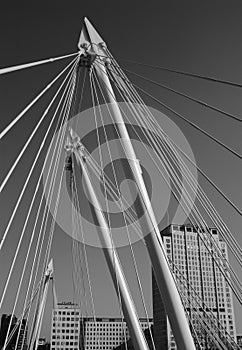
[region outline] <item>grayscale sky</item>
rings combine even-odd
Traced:
[[[0,43],[1,47],[0,68],[57,56],[77,51],[77,44],[84,17],[87,16],[107,43],[110,50],[121,66],[160,82],[235,114],[241,118],[242,100],[242,89],[184,77],[127,63],[122,58],[165,67],[207,75],[242,83],[242,47],[241,43],[242,23],[242,1],[207,0],[201,1],[151,1],[139,2],[123,0],[118,2],[112,1],[48,1],[44,0],[40,2],[28,1],[1,3],[0,20]],[[188,141],[199,166],[232,200],[238,207],[242,208],[241,184],[242,162],[237,158],[151,100],[143,96],[146,103],[166,114],[180,129]],[[64,66],[64,61],[6,75],[0,76],[0,131],[27,105]],[[209,132],[242,155],[241,124],[159,88],[151,85],[128,74],[131,80]],[[120,316],[117,301],[101,250],[93,247],[87,247],[96,311],[97,316]],[[60,301],[73,299],[71,250],[71,238],[58,228],[54,237],[52,253],[54,260],[57,294]],[[44,100],[35,108],[1,141],[1,179],[3,179],[15,158],[34,126],[44,108]],[[29,152],[1,195],[1,236],[37,149],[36,144],[31,145]],[[204,179],[199,176],[200,183],[238,241],[242,245],[241,230],[242,222],[241,218]],[[0,257],[0,267],[1,273],[0,292],[9,273],[7,268],[23,223],[22,218],[28,205],[29,198],[22,205]],[[134,244],[149,315],[152,316],[150,263],[143,244],[139,242]],[[140,315],[144,315],[134,276],[134,270],[131,264],[129,248],[119,248],[120,259],[123,263]],[[10,313],[18,278],[23,260],[22,256],[7,296],[8,300],[1,311]],[[42,334],[49,339],[50,312],[52,305],[49,296]],[[242,334],[242,317],[241,306],[235,303],[237,331]],[[242,281],[242,273],[232,258],[233,265]]]

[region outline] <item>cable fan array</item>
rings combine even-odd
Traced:
[[[111,63],[108,63],[108,70],[109,76],[112,80],[121,96],[124,101],[139,103],[143,105],[144,109],[140,114],[130,108],[130,113],[136,114],[139,118],[138,122],[142,125],[148,126],[146,129],[154,131],[151,135],[145,135],[149,140],[153,148],[160,152],[159,155],[163,162],[166,161],[167,166],[169,163],[171,168],[170,174],[175,174],[174,169],[168,159],[164,159],[165,155],[160,145],[166,147],[167,153],[171,158],[175,154],[178,158],[179,156],[176,150],[180,148],[170,139],[168,135],[164,135],[163,131],[145,106],[133,87],[110,54],[107,56]],[[240,302],[241,304],[241,284],[225,256],[222,255],[217,243],[214,239],[204,219],[196,207],[194,207],[191,220],[198,233],[201,240],[217,266],[217,267],[222,274]],[[202,204],[215,226],[219,228],[219,232],[230,248],[241,267],[241,250],[239,246],[225,224],[222,220],[201,188],[199,188],[198,197],[201,204]],[[155,133],[154,126],[161,132],[157,139],[157,143],[153,142],[152,137]],[[188,182],[192,185],[192,176],[183,160],[184,167],[186,170],[188,178]],[[176,181],[176,186],[182,186],[179,182],[179,176],[173,180]],[[240,210],[233,205],[237,212],[241,214]],[[101,88],[96,78],[96,80],[100,90]],[[187,201],[189,201],[189,194],[187,194]],[[184,211],[186,211],[186,207],[184,205]],[[177,197],[176,193],[172,194]],[[126,114],[127,121],[129,119]],[[177,159],[173,159],[174,163]],[[164,142],[164,137],[167,142]],[[175,145],[176,149],[172,146]],[[219,192],[222,193],[221,189]]]
[[[102,57],[97,57],[89,72],[89,82],[86,78],[87,70],[81,76],[79,62],[81,56],[77,53],[0,70],[2,74],[76,56],[14,119],[0,134],[0,140],[8,134],[36,103],[62,78],[62,81],[26,142],[8,171],[0,186],[0,192],[7,191],[10,179],[42,126],[46,118],[50,119],[32,163],[3,233],[0,244],[1,252],[13,234],[11,230],[21,204],[27,198],[29,186],[33,178],[37,180],[28,202],[28,207],[3,287],[0,302],[0,309],[6,309],[12,314],[3,350],[7,348],[17,332],[16,350],[23,320],[26,319],[29,331],[29,344],[37,344],[34,338],[35,332],[35,323],[44,291],[45,274],[51,255],[61,190],[65,176],[65,165],[61,156],[66,139],[68,124],[75,111],[75,106],[78,102],[78,110],[82,109],[84,89],[89,83],[90,99],[94,112],[93,123],[98,143],[98,162],[86,148],[86,166],[103,186],[107,216],[111,234],[112,230],[108,197],[114,201],[122,214],[131,258],[134,268],[138,289],[147,323],[149,325],[148,309],[145,300],[144,287],[141,282],[140,272],[129,232],[129,223],[133,223],[137,235],[145,243],[142,230],[137,219],[137,213],[131,206],[129,211],[123,210],[130,206],[126,197],[121,193],[100,105],[106,102],[104,89],[95,72],[95,64],[98,63],[108,75],[121,101],[126,102],[128,113],[120,107],[127,122],[132,126],[130,115],[141,126],[142,138],[133,126],[133,131],[139,141],[146,140],[144,148],[174,197],[178,201],[182,192],[181,206],[197,233],[200,244],[213,263],[215,275],[225,279],[227,288],[231,288],[238,301],[242,306],[242,285],[231,264],[221,250],[209,227],[208,219],[212,222],[227,245],[241,268],[242,258],[240,246],[200,185],[196,183],[194,176],[187,164],[191,164],[241,216],[241,211],[213,181],[192,160],[161,127],[136,91],[137,89],[150,98],[154,100],[240,159],[242,156],[137,85],[131,82],[107,49],[107,60],[105,66]],[[218,318],[195,290],[189,280],[189,275],[185,273],[167,256],[171,272],[175,278],[182,301],[188,317],[197,348],[202,349],[208,342],[212,343],[219,349],[238,349],[237,345]],[[72,277],[75,302],[82,312],[82,323],[89,313],[88,292],[91,300],[91,310],[96,326],[96,347],[101,349],[101,336],[98,329],[95,303],[81,216],[81,205],[77,187],[77,169],[73,169],[70,179],[72,230]],[[239,118],[218,108],[128,70],[126,71],[201,105],[212,109],[240,122]],[[103,133],[112,170],[112,180],[104,171],[104,156],[102,152],[99,132]],[[184,72],[172,71],[181,74],[187,74],[194,77],[240,87],[240,84],[222,81],[214,78],[200,76]],[[6,305],[7,293],[15,283],[14,300],[11,310]],[[13,283],[13,275],[20,256],[24,256],[17,282]],[[13,316],[17,310],[21,310],[16,326],[11,330]],[[125,348],[127,349],[128,334],[123,320],[123,332]],[[118,289],[118,301],[120,316],[123,319],[121,296]],[[78,101],[77,86],[82,81],[81,101]],[[180,166],[185,180],[191,192],[185,188],[180,175]],[[47,203],[53,203],[54,212],[51,216]],[[151,326],[149,332],[154,350],[155,344]],[[197,204],[192,202],[191,191],[196,194]],[[46,178],[42,189],[43,174],[46,170]],[[169,176],[170,183],[164,174],[164,167]],[[107,110],[112,121],[112,115],[107,103]],[[103,129],[98,129],[98,117]],[[81,234],[83,244],[77,241]],[[112,236],[113,252],[116,246]],[[150,148],[154,151],[156,159],[150,151]],[[74,159],[71,166],[76,167]],[[40,159],[45,154],[44,161]]]
[[[34,323],[45,280],[45,272],[49,261],[52,241],[55,224],[55,217],[51,218],[45,201],[44,192],[42,188],[42,176],[47,164],[47,160],[50,160],[47,176],[47,181],[44,187],[47,187],[48,181],[48,196],[51,201],[54,186],[56,186],[55,179],[59,163],[59,156],[63,146],[63,142],[65,133],[63,133],[62,138],[56,142],[54,136],[57,130],[64,124],[68,118],[75,84],[75,71],[78,60],[77,53],[75,59],[70,63],[66,67],[2,132],[1,137],[5,136],[10,130],[27,112],[40,98],[58,79],[62,78],[62,81],[41,118],[10,169],[1,185],[1,190],[6,191],[7,182],[10,177],[14,175],[14,170],[35,135],[36,131],[40,132],[40,125],[43,119],[50,117],[49,111],[52,105],[55,101],[55,107],[48,125],[40,144],[37,152],[34,156],[32,165],[23,184],[18,198],[14,206],[1,240],[0,248],[3,249],[12,234],[11,229],[17,216],[17,212],[24,200],[29,201],[27,214],[24,219],[23,227],[18,238],[18,242],[14,252],[13,258],[8,271],[7,278],[4,283],[0,302],[0,307],[11,313],[11,317],[5,340],[4,349],[8,346],[12,338],[17,336],[15,346],[15,350],[19,344],[20,332],[24,318],[28,326],[29,344],[31,344],[31,338],[34,328]],[[14,292],[14,302],[12,308],[5,303],[8,296],[8,292],[15,284],[17,288]],[[13,330],[11,326],[14,314],[22,308],[20,316]],[[22,264],[21,274],[17,276],[17,280],[13,281],[13,275],[16,268],[19,264]],[[29,198],[28,187],[32,181],[35,181],[34,194],[33,192]],[[31,235],[29,235],[29,229],[28,224],[32,221]],[[52,198],[56,203],[56,209],[58,206],[58,198]],[[25,326],[23,337],[24,340],[27,329]],[[26,252],[24,248],[26,243],[28,248]],[[24,255],[24,262],[20,261]],[[25,342],[21,342],[22,349]],[[43,162],[43,154],[45,154],[45,158]],[[37,346],[36,340],[34,345]]]

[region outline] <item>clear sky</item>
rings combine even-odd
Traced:
[[[200,81],[129,64],[120,60],[123,58],[176,69],[213,76],[233,81],[242,82],[242,52],[241,39],[242,27],[241,14],[242,6],[241,1],[190,1],[159,1],[133,2],[125,0],[120,2],[108,1],[44,1],[39,2],[29,1],[1,3],[0,20],[0,42],[1,46],[0,67],[4,67],[56,56],[77,51],[77,43],[84,16],[88,17],[103,37],[112,53],[122,66],[208,102],[237,115],[241,118],[242,98],[241,89]],[[197,163],[213,180],[238,206],[242,209],[241,182],[241,161],[165,110],[161,110],[176,123],[186,137],[193,151]],[[0,121],[2,130],[60,70],[64,66],[63,62],[8,75],[0,76]],[[218,114],[139,80],[129,75],[136,83],[217,137],[239,153],[242,153],[241,134],[241,125]],[[119,316],[119,312],[110,278],[100,248],[88,247],[88,252],[97,316]],[[73,298],[71,267],[71,239],[59,229],[53,240],[53,255],[55,267],[57,291],[59,300],[68,300]],[[40,103],[1,143],[1,179],[3,178],[39,117],[43,107]],[[26,173],[33,159],[37,146],[33,144],[22,166],[1,195],[1,233],[5,227]],[[241,245],[241,217],[199,176],[200,183],[208,194],[233,234]],[[138,242],[134,246],[138,261],[149,313],[151,316],[150,275],[150,267],[148,257],[142,243]],[[19,228],[22,224],[20,213],[16,222],[10,232],[11,236],[0,259],[1,278],[0,283],[1,291],[7,275],[6,263],[11,259],[11,248],[19,234]],[[126,248],[120,248],[119,253],[133,291],[137,292],[137,287],[133,281],[134,272],[127,257],[129,253]],[[236,320],[238,332],[242,333],[241,307],[236,304]],[[48,337],[50,313],[47,312],[43,334]],[[145,102],[158,109],[159,105],[146,98]],[[137,295],[137,306],[143,316],[140,299]],[[13,298],[14,281],[13,286],[8,293],[10,299]],[[12,312],[6,304],[1,312]],[[20,207],[24,214],[27,203]],[[51,309],[51,300],[48,300],[48,309]],[[240,281],[242,273],[238,271]]]

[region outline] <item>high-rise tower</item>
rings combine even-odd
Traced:
[[[197,334],[200,344],[205,348],[210,347],[212,341],[209,332],[214,331],[220,339],[233,338],[236,342],[236,334],[232,295],[232,291],[216,263],[216,259],[220,259],[215,250],[213,254],[209,252],[205,237],[205,233],[190,225],[175,225],[173,224],[162,230],[161,235],[170,265],[176,279],[177,285],[184,302],[184,306],[188,317]],[[152,278],[153,300],[154,336],[157,349],[167,348],[172,349],[176,349],[176,344],[169,325],[162,300],[153,274]],[[228,255],[226,243],[220,240],[216,227],[209,230],[212,235],[213,241],[219,249],[221,254],[228,259]]]

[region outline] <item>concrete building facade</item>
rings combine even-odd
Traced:
[[[57,308],[53,309],[52,312],[51,338],[51,350],[79,350],[80,342],[80,311],[78,307],[74,304],[70,302],[63,302],[57,304]]]
[[[208,243],[204,232],[198,233],[198,229],[190,225],[174,225],[172,224],[162,231],[161,235],[166,253],[172,270],[176,279],[178,288],[183,298],[188,318],[196,331],[200,343],[204,349],[210,348],[212,339],[209,336],[209,332],[214,331],[221,337],[233,338],[236,342],[236,335],[235,322],[231,289],[216,264],[216,259],[220,259],[215,252],[211,255],[208,249]],[[176,344],[166,315],[164,306],[155,280],[153,272],[152,273],[153,307],[154,329],[154,338],[156,349],[177,349]],[[211,228],[210,230],[214,242],[219,248],[222,255],[228,259],[228,255],[226,243],[220,240],[218,232],[216,228]],[[205,310],[210,316],[206,316]]]
[[[81,329],[83,349],[88,350],[93,350],[97,349],[104,350],[111,350],[116,348],[130,339],[129,332],[125,321],[121,318],[83,318],[81,321]],[[140,318],[140,323],[143,330],[147,329],[153,325],[153,319]]]
[[[90,350],[111,350],[117,347],[124,342],[129,340],[130,336],[126,323],[122,318],[105,318],[81,317],[80,309],[72,303],[68,302],[57,303],[57,308],[53,309],[52,314],[51,337],[51,350],[77,350],[81,349]],[[153,324],[153,319],[140,318],[140,323],[143,331]]]

